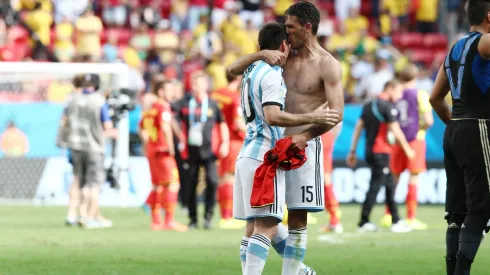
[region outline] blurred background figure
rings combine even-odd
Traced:
[[[216,200],[216,191],[219,179],[216,164],[217,157],[225,158],[229,152],[229,130],[219,108],[217,103],[207,95],[210,87],[208,77],[203,71],[196,71],[191,76],[192,94],[190,98],[181,100],[178,104],[178,116],[183,126],[183,131],[186,138],[185,152],[183,154],[189,165],[190,176],[188,190],[189,229],[195,229],[198,227],[196,190],[198,183],[199,167],[204,166],[206,182],[205,197],[204,229],[210,229]]]

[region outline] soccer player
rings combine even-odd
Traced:
[[[490,0],[469,0],[467,6],[468,18],[471,32],[459,40],[452,47],[438,73],[430,99],[431,105],[441,119],[447,126],[445,131],[443,145],[445,166],[447,178],[446,205],[446,219],[448,223],[446,238],[446,266],[448,275],[468,275],[482,240],[482,234],[485,229],[488,233],[487,223],[490,217],[490,143],[489,139],[490,101],[489,83],[490,75]],[[452,111],[445,101],[445,97],[451,90],[452,104]]]
[[[255,171],[262,163],[264,154],[273,148],[277,140],[283,137],[283,127],[305,125],[313,123],[328,123],[335,125],[339,117],[337,111],[329,109],[326,103],[318,107],[314,112],[305,114],[295,115],[283,112],[286,93],[281,67],[269,65],[263,61],[255,61],[244,73],[244,78],[242,84],[242,95],[241,104],[247,128],[247,135],[237,161],[236,168],[234,202],[234,218],[247,220],[247,226],[245,235],[242,239],[241,254],[243,273],[249,275],[257,275],[262,273],[271,243],[281,255],[285,255],[282,274],[315,274],[300,261],[297,269],[295,263],[291,261],[289,255],[300,253],[293,253],[294,249],[291,244],[286,243],[285,227],[280,223],[283,216],[284,204],[293,204],[286,196],[285,172],[277,169],[275,185],[275,199],[274,204],[259,208],[251,208],[250,201]],[[262,28],[259,34],[259,43],[261,50],[280,50],[286,57],[289,53],[289,47],[286,41],[286,33],[283,26],[277,23],[269,23]],[[290,232],[297,244],[304,245],[306,240],[302,240],[296,237],[302,232]]]
[[[228,86],[213,92],[211,96],[217,103],[223,114],[225,122],[227,123],[230,135],[230,150],[226,157],[219,160],[219,166],[218,173],[220,180],[217,192],[219,205],[221,212],[220,228],[229,229],[243,228],[245,225],[242,221],[233,219],[233,190],[235,167],[235,163],[239,152],[244,140],[245,132],[245,126],[243,122],[242,113],[240,103],[240,94],[238,91],[242,78],[227,73]]]
[[[347,159],[347,165],[353,168],[356,164],[356,151],[359,138],[363,129],[366,129],[366,139],[365,158],[371,170],[371,177],[365,201],[362,207],[361,217],[358,230],[360,232],[374,232],[378,228],[368,220],[380,189],[383,184],[386,189],[386,201],[392,214],[392,222],[391,231],[398,233],[408,232],[412,229],[398,217],[398,213],[397,206],[394,200],[395,194],[395,183],[389,169],[390,155],[392,149],[388,139],[388,131],[392,132],[395,138],[401,145],[408,158],[412,159],[414,155],[414,151],[409,145],[405,138],[397,120],[397,116],[398,112],[393,104],[402,97],[402,87],[395,79],[386,83],[383,91],[378,98],[374,99],[366,104],[363,108],[361,116],[356,125],[354,132],[350,150]]]
[[[140,124],[140,135],[143,143],[145,154],[148,159],[153,187],[148,200],[147,200],[151,208],[152,230],[164,230],[187,231],[187,227],[178,223],[174,220],[174,214],[178,199],[179,183],[178,173],[174,155],[173,132],[172,134],[171,123],[172,117],[169,103],[165,101],[166,89],[170,89],[171,82],[163,80],[155,82],[152,93],[158,97],[150,109],[143,112]],[[163,208],[165,212],[165,218],[162,223],[160,210]]]
[[[419,70],[415,65],[408,65],[400,74],[400,79],[404,88],[402,97],[396,104],[398,112],[398,121],[403,132],[412,149],[415,151],[415,157],[409,160],[400,144],[394,144],[390,164],[391,170],[395,179],[395,183],[399,183],[399,178],[402,172],[406,170],[410,172],[408,191],[406,199],[407,215],[406,222],[415,230],[426,230],[428,226],[416,218],[417,200],[417,187],[420,173],[426,170],[426,166],[425,157],[426,153],[425,132],[433,123],[433,119],[432,110],[428,99],[430,95],[425,91],[416,89],[417,77]],[[391,224],[391,217],[388,207],[382,221],[382,225],[389,227]]]
[[[270,64],[281,64],[287,59],[283,74],[286,86],[289,91],[286,100],[286,111],[294,114],[305,113],[318,107],[328,101],[329,108],[339,111],[339,123],[342,119],[344,106],[344,98],[341,80],[341,68],[339,62],[318,43],[316,35],[319,27],[320,15],[318,10],[312,3],[301,1],[289,7],[285,13],[286,20],[285,24],[289,42],[293,53],[289,57],[280,51],[263,51],[240,58],[229,68],[230,72],[240,74],[252,63],[259,60],[264,60]],[[307,162],[300,168],[286,173],[286,192],[287,196],[289,237],[288,237],[283,270],[291,270],[292,275],[299,272],[306,251],[307,235],[307,212],[319,212],[324,210],[324,191],[322,147],[320,136],[335,127],[335,125],[325,125],[309,125],[297,127],[290,127],[285,130],[286,135],[292,136],[294,144],[291,148],[298,150],[306,148]]]
[[[324,166],[324,181],[325,203],[325,208],[329,214],[330,218],[329,224],[325,227],[321,230],[325,232],[342,233],[344,228],[340,222],[340,217],[339,204],[335,196],[333,189],[332,179],[333,163],[333,152],[335,141],[341,129],[341,125],[340,124],[330,131],[322,135],[323,154]]]

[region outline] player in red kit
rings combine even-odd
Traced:
[[[151,107],[143,112],[140,124],[140,135],[143,143],[144,151],[149,163],[150,170],[153,187],[147,201],[151,208],[151,213],[152,221],[151,228],[154,230],[164,230],[187,231],[187,227],[178,223],[174,219],[174,214],[178,199],[179,183],[179,177],[176,163],[171,125],[172,117],[169,103],[165,101],[166,90],[171,89],[172,82],[161,80],[155,83],[152,91],[158,98],[151,106]],[[161,221],[161,212],[162,207],[165,214],[164,222]]]
[[[235,168],[235,163],[245,137],[245,126],[243,122],[240,100],[240,94],[238,90],[242,77],[237,77],[227,73],[228,86],[213,92],[211,97],[218,103],[230,132],[230,150],[228,156],[220,159],[218,173],[220,177],[220,181],[217,192],[217,197],[221,212],[220,228],[227,229],[234,229],[243,228],[246,224],[242,221],[233,219],[233,191]]]
[[[334,193],[332,181],[333,161],[333,152],[335,141],[341,129],[341,125],[339,123],[335,128],[328,132],[322,135],[323,154],[324,162],[324,176],[325,208],[329,214],[330,218],[329,224],[321,230],[326,232],[343,233],[343,227],[340,221],[340,217],[339,204],[336,198]]]

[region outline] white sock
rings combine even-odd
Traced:
[[[278,227],[277,234],[273,237],[271,243],[273,247],[280,256],[283,257],[286,244],[289,233],[287,228],[284,224],[280,223],[279,222]],[[301,266],[299,275],[307,274],[305,273],[312,269],[308,267],[303,263],[301,263]]]
[[[307,242],[307,228],[302,228],[304,229],[289,230],[289,235],[287,239],[286,246],[283,258],[282,275],[296,275],[301,273],[299,272],[304,272],[305,267],[303,263],[305,255]]]
[[[270,245],[271,241],[265,236],[260,234],[255,234],[250,237],[247,249],[246,262],[246,266],[244,274],[247,275],[258,275],[262,274],[269,252]]]
[[[241,241],[240,250],[240,255],[242,270],[242,274],[245,274],[246,260],[247,249],[249,241],[249,238],[244,236],[243,236]]]

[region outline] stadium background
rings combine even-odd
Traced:
[[[63,226],[68,198],[67,194],[72,175],[65,152],[55,147],[56,132],[65,99],[72,90],[70,79],[55,74],[23,75],[19,71],[0,75],[0,248],[0,275],[58,274],[179,274],[240,274],[238,248],[241,230],[225,230],[197,231],[181,234],[173,232],[148,232],[149,217],[136,207],[141,205],[150,189],[150,178],[146,160],[139,155],[138,141],[134,136],[140,112],[138,108],[130,114],[131,144],[132,156],[126,185],[119,192],[104,186],[101,200],[105,215],[114,221],[114,229],[88,232]],[[305,261],[320,274],[377,274],[444,274],[444,234],[446,227],[443,206],[446,180],[442,162],[441,144],[444,126],[437,118],[427,137],[427,155],[429,170],[422,175],[418,198],[421,203],[439,204],[420,207],[418,217],[429,225],[429,230],[397,235],[383,230],[375,234],[355,234],[359,208],[370,177],[369,172],[362,164],[354,170],[345,167],[345,157],[363,99],[358,88],[363,78],[373,76],[372,66],[376,57],[388,57],[389,65],[386,69],[391,73],[401,70],[410,60],[421,67],[420,86],[429,92],[437,70],[449,46],[468,29],[464,14],[464,0],[319,0],[313,1],[321,10],[320,42],[341,61],[346,104],[343,128],[334,149],[335,168],[333,178],[336,195],[341,202],[342,220],[346,233],[339,235],[319,234],[319,227],[327,222],[327,213],[315,214],[320,223],[308,226],[308,250]],[[224,74],[227,65],[240,55],[255,52],[257,31],[262,21],[283,20],[282,13],[294,0],[239,0],[235,2],[190,0],[40,0],[40,9],[34,10],[35,0],[0,0],[0,61],[22,61],[28,67],[34,62],[124,62],[131,68],[128,77],[131,88],[139,91],[138,99],[147,90],[151,74],[161,74],[180,83],[182,89],[176,92],[176,99],[187,90],[189,76],[194,70],[205,69],[213,81],[213,89],[226,85]],[[487,274],[488,245],[483,244],[477,260],[472,269],[474,274]],[[199,18],[209,4],[213,7],[213,22],[230,13],[229,20],[210,28],[205,17]],[[272,253],[263,274],[277,274],[283,261]],[[398,202],[404,202],[407,178],[405,174],[395,196]],[[382,216],[383,207],[378,207],[371,216],[374,223]],[[96,17],[81,16],[86,9],[94,10]],[[186,223],[185,214],[179,210],[176,219]],[[0,63],[0,71],[7,71],[8,63]],[[360,11],[347,18],[351,7]],[[239,18],[251,17],[255,19],[250,23]],[[90,32],[87,37],[76,29]],[[378,202],[383,200],[384,192],[380,192]],[[140,25],[146,21],[148,28]]]
[[[14,0],[0,2],[0,61],[53,62],[124,62],[130,67],[129,80],[130,88],[138,92],[138,100],[149,88],[151,75],[161,74],[180,83],[181,90],[175,95],[176,100],[189,89],[189,75],[196,70],[205,70],[212,80],[213,90],[226,86],[225,67],[239,56],[257,51],[257,29],[266,21],[284,19],[282,14],[293,0],[259,1],[251,0],[231,1],[179,0],[171,2],[166,0],[80,0],[76,1],[64,0]],[[429,92],[438,68],[450,42],[457,38],[465,27],[465,22],[460,15],[465,1],[347,0],[340,1],[325,0],[313,2],[322,10],[318,41],[341,61],[346,104],[343,127],[334,149],[335,170],[334,174],[335,190],[341,202],[361,202],[367,187],[367,169],[352,170],[343,167],[355,123],[359,115],[363,100],[363,79],[372,77],[374,61],[381,57],[390,61],[384,73],[395,73],[412,61],[421,67],[419,86]],[[0,83],[0,168],[0,199],[33,201],[45,204],[66,204],[71,174],[70,166],[66,163],[65,152],[55,146],[56,130],[65,99],[72,90],[70,81],[53,76],[33,81],[27,77],[14,81],[5,76]],[[101,202],[107,205],[140,205],[149,189],[149,173],[140,154],[136,133],[140,110],[139,105],[130,115],[131,149],[132,153],[128,186],[123,191],[125,199],[108,189]],[[423,176],[419,199],[421,203],[444,203],[445,181],[442,165],[443,152],[440,145],[444,129],[443,124],[437,119],[427,135],[427,158],[430,169]],[[406,175],[397,194],[398,201],[403,202],[406,182]],[[363,139],[357,154],[363,159]],[[379,200],[384,199],[381,191]]]

